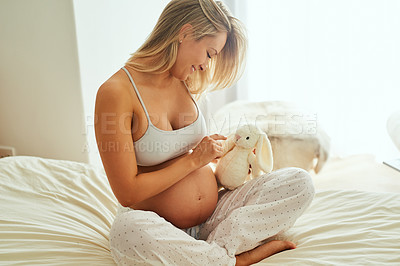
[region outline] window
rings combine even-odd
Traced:
[[[400,108],[400,24],[400,1],[356,1],[352,0],[328,1],[276,1],[252,0],[246,2],[245,14],[241,14],[248,29],[249,43],[249,52],[246,77],[239,90],[246,90],[248,99],[254,101],[265,101],[278,100],[291,101],[317,113],[320,124],[331,137],[333,148],[341,155],[360,153],[372,153],[380,159],[395,157],[399,154],[387,133],[386,122],[390,114]]]

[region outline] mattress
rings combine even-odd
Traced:
[[[117,202],[109,186],[103,170],[84,163],[25,156],[17,156],[0,159],[0,196],[1,200],[0,225],[0,264],[47,265],[114,265],[109,249],[108,234],[117,210]],[[327,190],[318,191],[311,206],[298,220],[293,228],[277,238],[293,240],[298,245],[297,249],[283,252],[264,260],[258,265],[400,265],[400,193],[371,192],[348,190]]]

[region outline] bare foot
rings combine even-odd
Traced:
[[[293,242],[287,241],[274,240],[259,246],[249,251],[236,255],[236,266],[247,265],[245,266],[250,265],[258,262],[270,256],[285,250],[291,249],[295,249],[297,247],[296,246]]]

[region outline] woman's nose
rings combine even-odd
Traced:
[[[209,62],[209,58],[206,58],[205,62],[200,65],[199,68],[201,71],[205,71],[207,68]]]

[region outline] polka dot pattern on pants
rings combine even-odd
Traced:
[[[215,210],[206,222],[195,230],[188,230],[189,233],[195,231],[200,239],[195,239],[183,230],[177,228],[154,212],[142,211],[123,208],[117,216],[112,226],[110,234],[110,245],[112,256],[118,265],[235,265],[235,255],[251,249],[259,245],[264,241],[290,228],[311,203],[314,195],[314,189],[311,178],[307,172],[298,168],[284,168],[252,180],[235,190],[222,192]]]

